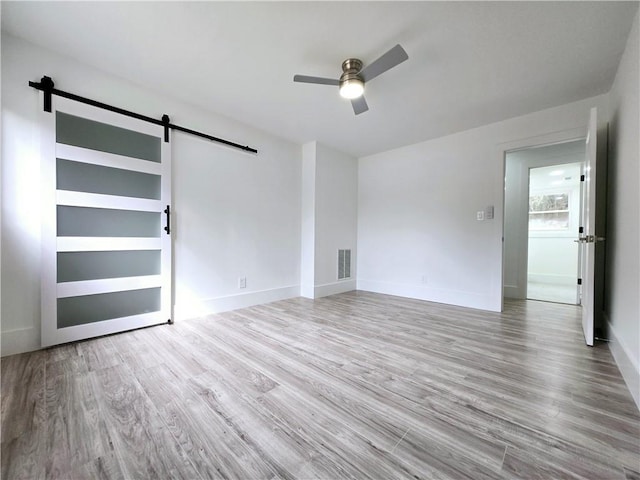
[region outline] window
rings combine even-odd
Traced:
[[[529,198],[529,231],[563,231],[569,229],[569,192],[561,192],[552,194],[538,195],[531,195]]]

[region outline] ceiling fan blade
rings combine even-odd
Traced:
[[[358,115],[362,113],[367,111],[369,109],[366,101],[363,95],[359,97],[351,100],[352,106],[355,114]]]
[[[398,44],[384,54],[376,60],[364,68],[360,73],[360,75],[365,82],[369,81],[383,73],[408,59],[408,56],[405,50]]]
[[[339,86],[340,82],[336,79],[302,75],[295,75],[293,80],[295,81],[293,82],[309,83],[326,85]]]

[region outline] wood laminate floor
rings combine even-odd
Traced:
[[[502,315],[364,292],[351,292],[317,300],[293,299],[183,322],[96,339],[2,359],[2,478],[253,479],[555,478],[640,479],[640,416],[605,344],[589,349],[582,342],[578,307],[538,302],[508,302]]]
[[[569,285],[549,283],[542,283],[529,281],[527,285],[527,299],[576,305],[577,299],[577,285]]]

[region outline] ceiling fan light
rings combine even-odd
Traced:
[[[364,89],[364,82],[358,78],[351,78],[345,80],[341,82],[340,87],[340,94],[343,98],[350,99],[354,99],[359,97],[363,95]]]

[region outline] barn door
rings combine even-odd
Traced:
[[[163,127],[54,96],[52,113],[43,112],[42,163],[42,321],[41,342],[43,347],[166,322],[171,319],[171,234],[170,230],[171,174],[170,144],[164,141]]]

